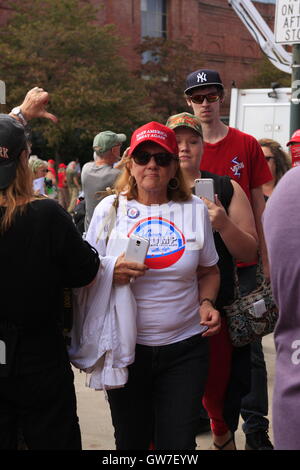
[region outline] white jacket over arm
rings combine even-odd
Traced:
[[[136,339],[136,303],[129,285],[121,286],[113,286],[113,275],[116,259],[126,249],[128,238],[119,236],[114,229],[106,247],[106,239],[109,222],[115,211],[112,205],[115,196],[109,196],[99,203],[94,212],[86,238],[89,243],[96,248],[101,259],[101,267],[95,280],[91,286],[73,290],[73,310],[74,316],[71,334],[71,345],[69,349],[70,360],[74,366],[91,374],[88,386],[97,389],[106,389],[124,386],[128,378],[127,366],[134,362],[134,358]]]

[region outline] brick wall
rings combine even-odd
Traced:
[[[181,38],[187,35],[192,37],[190,48],[199,50],[203,55],[203,67],[218,69],[221,74],[228,96],[223,110],[224,114],[228,114],[229,97],[231,85],[233,79],[238,87],[253,73],[253,65],[263,57],[256,43],[246,28],[232,9],[228,4],[227,0],[168,0],[167,12],[168,22],[167,26],[169,39],[176,39]],[[141,39],[140,27],[141,23],[140,9],[142,0],[90,0],[90,2],[98,6],[102,6],[99,11],[97,20],[101,25],[108,24],[115,24],[117,32],[122,40],[121,54],[127,61],[130,67],[134,70],[139,64],[139,58],[134,49]],[[254,3],[273,30],[274,13],[275,9],[274,4]],[[0,8],[0,25],[6,21],[7,11]]]
[[[192,37],[191,44],[191,49],[198,49],[203,55],[203,66],[216,69],[220,71],[227,93],[227,98],[224,104],[223,113],[228,115],[230,90],[233,80],[238,88],[253,72],[253,66],[263,57],[258,46],[246,28],[226,0],[168,0],[167,14],[168,18],[168,38],[173,39],[183,38],[187,35]],[[136,68],[139,63],[139,58],[134,51],[134,47],[140,40],[140,0],[102,0],[103,8],[98,16],[99,23],[103,24],[112,23],[117,25],[117,29],[124,42],[122,53],[132,68]],[[273,30],[275,5],[270,4],[254,3]],[[91,0],[98,5],[99,1]]]

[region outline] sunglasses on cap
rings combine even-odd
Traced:
[[[143,151],[136,151],[132,156],[133,159],[136,164],[143,166],[148,164],[152,157],[154,158],[156,164],[161,167],[166,167],[170,165],[172,161],[178,161],[178,157],[176,155],[166,152],[162,152],[153,154]]]
[[[210,94],[202,95],[195,95],[190,97],[191,101],[194,103],[198,104],[202,104],[204,101],[206,99],[208,103],[213,103],[218,101],[221,97],[218,93],[208,93]]]

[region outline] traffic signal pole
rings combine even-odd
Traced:
[[[290,117],[290,136],[298,129],[300,129],[300,44],[294,44],[292,47],[293,51],[292,56],[292,81],[291,86],[292,94],[291,98]]]

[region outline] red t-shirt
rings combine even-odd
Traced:
[[[232,179],[239,183],[244,190],[250,201],[250,191],[255,188],[260,186],[271,180],[272,176],[265,158],[260,146],[256,139],[252,136],[233,128],[229,127],[228,134],[221,140],[214,144],[204,142],[204,151],[201,163],[200,170],[205,170],[222,176],[227,175]]]
[[[201,170],[205,170],[222,176],[226,175],[240,184],[251,202],[251,190],[264,184],[272,179],[272,176],[260,145],[254,137],[250,135],[230,127],[228,133],[222,140],[214,144],[204,142],[204,150],[200,167]],[[254,263],[242,263],[238,262],[237,266],[249,266]]]
[[[67,186],[67,184],[66,173],[64,169],[59,169],[58,172],[58,187],[61,188],[66,188]]]

